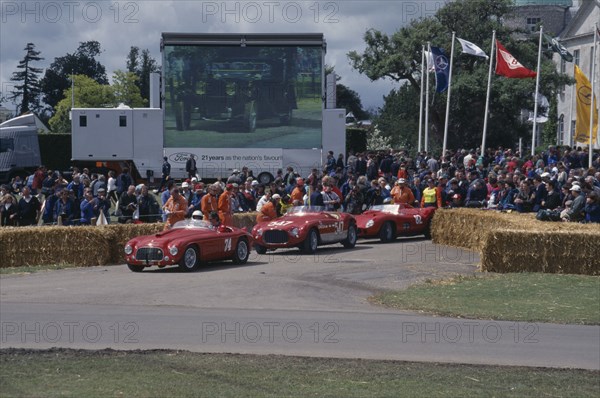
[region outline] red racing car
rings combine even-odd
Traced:
[[[231,259],[235,264],[243,264],[247,262],[252,244],[252,237],[246,230],[227,226],[214,227],[206,221],[189,219],[175,223],[172,229],[152,235],[141,236],[130,240],[124,248],[126,262],[130,270],[134,272],[140,272],[146,267],[154,266],[163,267],[171,265],[178,265],[184,271],[195,271],[205,262]]]
[[[358,233],[360,238],[378,238],[383,242],[389,242],[395,240],[397,236],[404,236],[423,235],[430,240],[430,224],[436,208],[414,208],[409,205],[401,204],[385,204],[371,207],[370,209],[359,215],[355,216],[358,228]]]
[[[269,249],[297,247],[308,253],[314,253],[320,245],[340,243],[347,248],[352,248],[356,245],[357,235],[356,221],[351,214],[328,211],[324,211],[322,207],[299,206],[290,209],[285,215],[274,220],[260,223],[255,226],[252,232],[254,240],[254,247],[259,254],[263,254]]]

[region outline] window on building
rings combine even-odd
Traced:
[[[527,28],[531,31],[529,32],[534,32],[538,31],[538,26],[541,22],[541,18],[539,17],[527,17],[526,22],[527,20]]]
[[[121,115],[120,117],[119,115],[119,126],[122,127],[127,127],[127,117],[125,115]]]
[[[559,131],[559,137],[561,143],[566,144],[565,140],[568,138],[565,135],[565,131],[564,114],[561,114],[559,118],[559,123],[558,127]]]
[[[85,115],[80,115],[79,118],[79,123],[80,127],[87,127],[87,116]]]
[[[580,51],[579,49],[575,49],[573,53],[573,60],[574,64],[579,66],[580,58]]]

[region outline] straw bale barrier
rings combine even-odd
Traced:
[[[123,248],[127,241],[137,236],[154,234],[164,230],[164,223],[151,223],[149,224],[112,224],[98,227],[94,226],[85,226],[71,227],[65,226],[31,227],[6,227],[0,228],[0,267],[15,267],[36,265],[69,264],[84,266],[119,264],[123,263]],[[247,227],[249,232],[254,225],[257,213],[234,214],[233,222],[236,227]]]
[[[574,274],[600,275],[600,255],[599,232],[587,230],[571,231],[566,230],[544,231],[518,230],[507,230],[501,229],[488,232],[481,254],[483,271],[504,273],[511,272],[536,272]]]
[[[543,222],[536,220],[534,214],[505,213],[475,209],[441,209],[435,213],[431,230],[434,243],[458,247],[479,252],[481,256],[481,267],[482,271],[501,272],[531,272],[570,273],[594,275],[600,275],[600,225],[557,222]]]

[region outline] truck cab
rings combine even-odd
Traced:
[[[41,165],[41,158],[38,137],[38,130],[42,130],[46,129],[36,116],[32,114],[27,114],[6,121],[0,125],[0,183],[10,182],[12,178],[18,175],[24,177],[33,172],[37,167]]]

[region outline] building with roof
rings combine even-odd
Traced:
[[[554,54],[554,61],[559,71],[574,77],[574,64],[578,65],[581,70],[591,82],[592,74],[592,59],[596,63],[594,87],[596,98],[599,98],[600,88],[600,60],[598,56],[598,47],[600,43],[600,39],[597,39],[597,47],[595,52],[593,47],[596,22],[600,25],[600,0],[587,0],[582,2],[578,10],[559,37],[562,44],[574,57],[573,63],[564,61],[558,54]],[[575,83],[571,86],[566,86],[558,96],[557,114],[559,119],[557,136],[559,144],[568,145],[574,145],[573,139],[576,120],[576,110]],[[596,148],[600,147],[597,139],[595,144]]]
[[[506,25],[512,28],[530,32],[538,31],[538,25],[543,24],[545,32],[553,36],[557,36],[564,30],[571,20],[576,11],[578,4],[578,0],[514,0],[515,10],[505,21]]]

